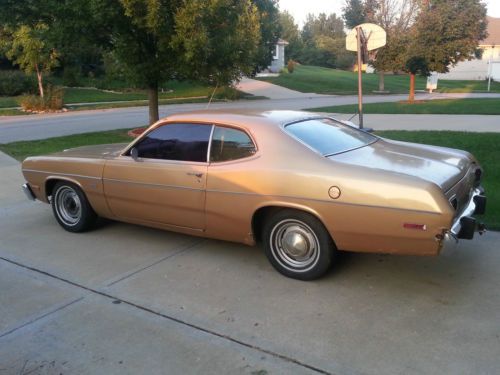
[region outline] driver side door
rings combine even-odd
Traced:
[[[201,124],[174,123],[163,125],[154,129],[144,136],[134,146],[139,157],[133,158],[130,154],[130,150],[123,155],[106,163],[103,175],[105,197],[113,214],[120,219],[156,223],[198,230],[205,230],[205,208],[208,147],[213,125]]]

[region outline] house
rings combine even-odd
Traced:
[[[269,71],[273,73],[279,73],[281,69],[285,68],[285,48],[289,43],[283,39],[279,39],[275,47],[275,51],[273,55],[273,59],[271,64],[268,68]]]
[[[489,77],[490,73],[493,80],[500,81],[500,18],[488,17],[488,37],[484,40],[480,42],[479,47],[483,52],[481,58],[458,63],[455,67],[450,68],[450,72],[445,74],[439,74],[439,78],[450,80],[485,80]]]

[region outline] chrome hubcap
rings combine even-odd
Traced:
[[[301,228],[297,226],[295,226],[287,229],[283,235],[282,244],[283,250],[290,256],[296,258],[306,257],[311,249],[311,245],[309,239],[307,238],[307,234],[302,233]]]
[[[77,224],[80,220],[82,211],[81,202],[79,197],[75,190],[68,186],[64,186],[56,192],[55,200],[56,210],[59,218],[67,225],[72,226]]]
[[[307,225],[301,221],[290,219],[282,221],[276,225],[271,233],[271,241],[274,258],[284,267],[294,271],[300,271],[304,272],[312,268],[317,263],[319,256],[319,242],[313,230]]]

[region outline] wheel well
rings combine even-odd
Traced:
[[[252,218],[252,231],[255,241],[258,242],[262,240],[262,232],[264,224],[269,217],[282,210],[292,210],[306,213],[315,217],[321,222],[323,221],[314,214],[306,210],[298,208],[283,206],[266,206],[258,209],[254,214]]]
[[[284,207],[272,206],[265,206],[267,207],[262,207],[257,210],[254,214],[252,218],[252,230],[255,241],[260,242],[262,239],[262,230],[266,219],[272,215],[280,210],[284,209]]]
[[[283,206],[266,206],[258,209],[254,214],[252,218],[252,231],[255,241],[258,242],[262,241],[262,233],[264,224],[267,219],[279,211],[284,210],[292,210],[306,213],[313,216],[317,219],[324,225],[322,221],[318,216],[311,212],[298,208]]]
[[[47,198],[52,195],[52,192],[54,187],[57,182],[62,181],[62,180],[57,179],[53,178],[46,181],[45,186],[45,193]]]
[[[52,195],[53,190],[55,186],[58,182],[64,182],[75,185],[81,189],[78,183],[73,182],[73,181],[62,178],[51,178],[45,182],[45,194],[47,198]]]

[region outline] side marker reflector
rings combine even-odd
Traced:
[[[408,223],[404,223],[403,226],[406,229],[420,230],[425,231],[427,228],[425,224]]]

